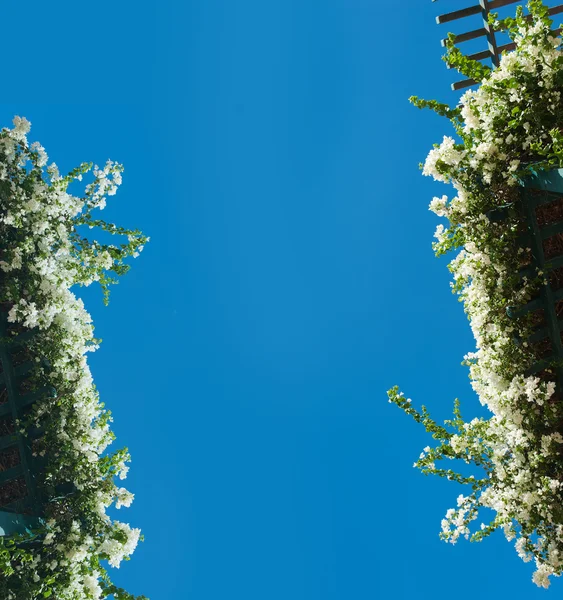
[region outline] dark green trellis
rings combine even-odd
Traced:
[[[551,369],[555,371],[559,385],[563,385],[563,317],[559,319],[556,307],[563,299],[563,273],[559,273],[559,277],[562,281],[562,287],[555,287],[549,282],[556,270],[563,269],[563,254],[546,259],[544,251],[544,241],[563,233],[563,219],[540,227],[536,215],[536,210],[539,206],[563,200],[563,169],[556,169],[545,172],[541,172],[529,177],[520,191],[518,202],[492,211],[488,215],[491,220],[502,220],[510,214],[522,218],[526,224],[526,233],[518,240],[520,245],[531,249],[532,255],[531,264],[517,274],[522,278],[535,279],[540,270],[548,282],[542,286],[538,295],[523,307],[508,307],[507,312],[511,318],[518,319],[538,310],[543,310],[544,316],[543,323],[525,341],[533,345],[549,339],[551,349],[550,354],[535,362],[525,375],[537,374],[546,369]],[[488,22],[490,12],[511,5],[524,4],[524,0],[479,0],[473,5],[438,16],[436,20],[438,24],[450,23],[475,16],[480,18],[481,27],[461,32],[454,35],[453,41],[456,46],[470,41],[485,38],[487,43],[487,49],[468,55],[468,58],[479,61],[489,61],[494,68],[499,65],[502,53],[514,50],[516,45],[512,42],[502,45],[498,43],[495,32]],[[458,90],[478,83],[473,80],[466,79],[452,84],[452,90]],[[563,3],[548,8],[549,17],[563,13]],[[553,35],[558,35],[563,31],[559,28],[553,30]],[[442,46],[446,45],[447,39],[442,39]]]
[[[543,310],[543,323],[525,340],[532,345],[549,340],[551,347],[550,354],[535,362],[526,373],[526,375],[536,374],[548,368],[553,369],[557,376],[558,382],[563,383],[563,343],[562,339],[563,317],[559,317],[556,310],[557,303],[563,300],[563,288],[553,283],[553,275],[556,270],[563,268],[563,254],[554,257],[546,258],[544,250],[544,242],[563,233],[563,220],[539,226],[536,211],[538,207],[563,201],[563,168],[549,171],[541,172],[529,178],[520,190],[520,198],[514,204],[497,209],[489,213],[489,218],[496,221],[505,219],[510,215],[524,219],[526,226],[526,233],[519,238],[520,245],[531,249],[532,259],[530,264],[519,271],[518,276],[530,280],[536,278],[540,271],[547,282],[541,286],[538,294],[524,306],[507,308],[507,314],[514,319],[519,319],[535,311]]]
[[[43,434],[42,429],[31,429],[22,434],[16,422],[23,417],[31,405],[42,397],[56,395],[54,388],[46,387],[32,391],[23,391],[36,364],[26,355],[26,347],[35,332],[30,329],[14,337],[9,337],[7,317],[6,312],[0,312],[0,396],[4,402],[0,406],[0,419],[12,422],[13,432],[0,438],[0,453],[12,450],[18,451],[20,463],[0,472],[0,536],[23,532],[28,528],[36,526],[44,512],[45,498],[38,484],[39,475],[45,464],[45,458],[32,455],[32,442]],[[14,485],[24,483],[25,495],[16,499],[10,498],[9,488]],[[25,358],[22,363],[19,358],[23,354]],[[7,490],[7,494],[2,494],[2,490]]]

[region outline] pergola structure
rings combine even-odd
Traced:
[[[487,216],[490,221],[501,221],[508,218],[517,219],[523,224],[522,233],[517,240],[518,247],[530,249],[530,262],[523,265],[517,274],[521,281],[528,281],[537,277],[537,273],[543,273],[546,278],[538,293],[523,306],[508,306],[506,310],[509,317],[517,321],[535,315],[539,318],[530,336],[523,340],[516,335],[515,340],[518,344],[525,343],[535,350],[536,359],[524,376],[536,376],[547,371],[555,374],[558,382],[559,394],[563,394],[563,169],[555,169],[538,173],[527,178],[521,189],[517,200],[488,212]],[[487,49],[467,54],[468,58],[479,61],[490,60],[493,67],[499,65],[501,54],[515,49],[514,42],[499,44],[495,33],[488,21],[490,12],[508,5],[523,4],[523,0],[479,0],[478,4],[440,15],[436,19],[438,24],[447,24],[480,14],[482,21],[482,27],[455,34],[454,45],[482,38],[486,41]],[[473,79],[465,79],[452,84],[453,91],[477,84]],[[563,3],[549,8],[549,17],[563,13]],[[552,30],[555,35],[561,34],[561,28]],[[447,39],[442,39],[442,46],[446,46]]]
[[[498,66],[502,52],[512,50],[516,47],[513,42],[499,45],[494,31],[488,21],[489,13],[505,6],[519,3],[523,4],[521,0],[479,0],[477,4],[438,16],[436,20],[438,24],[448,24],[471,16],[480,15],[482,19],[482,27],[455,34],[454,44],[458,45],[468,41],[480,38],[485,38],[487,49],[468,55],[470,59],[481,61],[490,59],[493,66]],[[452,90],[459,90],[476,84],[471,78],[452,83]],[[551,16],[563,13],[563,4],[549,8],[549,15]],[[442,46],[446,45],[447,39],[441,39]],[[556,29],[554,33],[559,34],[562,30]]]

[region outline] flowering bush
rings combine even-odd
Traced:
[[[32,329],[36,332],[25,348],[37,365],[32,374],[35,386],[49,385],[57,391],[52,397],[41,397],[18,425],[22,433],[32,427],[42,428],[45,434],[33,445],[34,455],[45,456],[46,464],[39,483],[47,500],[41,527],[26,534],[0,538],[0,597],[15,600],[55,597],[59,600],[99,599],[113,595],[117,599],[132,599],[131,595],[112,584],[102,563],[106,561],[115,568],[135,550],[141,532],[109,517],[105,511],[115,503],[116,508],[130,505],[133,495],[115,483],[115,476],[125,479],[129,457],[126,449],[110,454],[105,450],[114,438],[109,428],[111,417],[100,402],[86,359],[86,353],[98,347],[90,317],[83,304],[71,291],[72,286],[100,282],[107,303],[109,285],[128,270],[127,257],[137,256],[148,239],[138,231],[127,230],[94,218],[93,210],[105,208],[106,196],[114,195],[121,181],[122,166],[110,161],[102,168],[85,163],[62,178],[54,162],[47,167],[48,157],[39,143],[28,144],[29,121],[16,116],[13,129],[2,129],[0,133],[0,265],[1,273],[0,300],[13,330]],[[123,236],[127,241],[118,246],[86,238],[86,232],[94,228]],[[72,196],[67,190],[72,181],[80,181],[90,171],[94,179],[85,186],[85,197]],[[70,482],[75,492],[63,497],[55,491]]]
[[[415,465],[425,473],[432,473],[465,484],[468,491],[457,499],[457,506],[449,510],[443,520],[441,538],[454,544],[460,536],[478,541],[500,528],[509,540],[515,540],[516,550],[524,561],[535,560],[534,583],[548,588],[549,576],[563,573],[563,391],[556,375],[557,362],[530,376],[531,367],[544,355],[539,345],[525,342],[539,322],[537,312],[517,320],[509,318],[507,308],[523,306],[561,275],[534,270],[531,249],[521,242],[527,226],[517,210],[507,211],[506,219],[493,219],[490,214],[501,207],[516,206],[525,178],[537,172],[563,167],[563,56],[560,39],[553,36],[547,9],[540,0],[528,1],[529,18],[519,7],[516,17],[498,21],[495,14],[490,17],[495,28],[506,30],[517,46],[513,52],[503,55],[498,68],[491,70],[463,56],[450,40],[447,62],[480,83],[479,89],[466,91],[455,109],[435,101],[411,99],[419,108],[428,107],[451,120],[458,138],[446,137],[429,152],[422,172],[441,182],[453,184],[456,197],[433,198],[429,209],[449,221],[448,227],[438,225],[434,247],[438,255],[454,250],[458,252],[449,267],[453,275],[452,287],[463,302],[476,342],[476,350],[465,357],[473,388],[493,416],[464,422],[456,400],[453,417],[442,426],[435,422],[424,407],[419,412],[396,387],[389,391],[389,400],[423,424],[437,442],[436,448],[426,447]],[[464,476],[452,469],[435,466],[440,459],[458,459],[478,467],[476,475]],[[496,512],[492,521],[470,529],[484,507]],[[516,274],[527,265],[533,275],[521,278]]]

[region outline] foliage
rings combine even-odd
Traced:
[[[138,231],[121,228],[93,217],[93,210],[104,208],[107,196],[114,195],[121,181],[122,166],[110,161],[102,168],[84,163],[62,178],[54,162],[47,167],[48,155],[39,143],[28,144],[29,121],[16,116],[13,128],[0,131],[0,232],[2,241],[0,301],[9,308],[8,321],[36,332],[27,348],[38,364],[32,378],[37,385],[50,385],[57,393],[36,402],[29,417],[18,425],[23,432],[29,427],[43,427],[45,432],[34,452],[47,458],[44,476],[40,484],[48,499],[41,528],[23,536],[0,537],[0,597],[10,600],[27,600],[52,597],[58,600],[95,600],[112,596],[117,600],[128,600],[134,597],[111,584],[104,562],[115,568],[135,550],[141,531],[110,518],[105,511],[114,504],[117,508],[130,505],[133,495],[115,483],[115,478],[125,479],[129,457],[126,448],[110,454],[105,450],[115,437],[108,427],[112,417],[100,402],[86,359],[86,353],[98,348],[90,316],[71,290],[74,285],[89,285],[96,280],[101,286],[107,303],[109,285],[129,269],[125,259],[139,254],[148,239]],[[101,243],[82,233],[89,228],[123,236],[127,240],[119,245]],[[81,181],[90,172],[94,179],[85,185],[84,197],[72,196],[67,189],[72,182]],[[57,489],[70,483],[76,492],[65,496],[58,494]]]
[[[496,29],[505,29],[516,44],[514,52],[503,54],[499,68],[491,70],[464,57],[449,41],[446,60],[467,76],[481,83],[479,89],[466,91],[455,109],[434,101],[412,100],[417,107],[432,109],[451,120],[458,139],[447,136],[431,150],[423,166],[423,173],[455,187],[456,196],[433,198],[429,209],[449,221],[448,227],[438,225],[434,247],[437,254],[458,251],[449,267],[453,275],[452,290],[459,295],[471,324],[477,348],[465,357],[472,385],[482,404],[490,409],[492,417],[463,422],[456,402],[453,419],[443,428],[431,419],[424,408],[420,414],[396,387],[389,391],[389,399],[426,427],[440,445],[426,449],[415,464],[425,473],[433,473],[465,484],[470,492],[458,498],[457,507],[448,511],[442,523],[441,538],[454,544],[460,536],[479,541],[500,527],[515,544],[518,553],[524,561],[535,560],[536,568],[533,578],[536,584],[547,588],[550,576],[563,573],[563,520],[562,399],[552,367],[533,377],[525,374],[538,358],[535,348],[526,342],[518,343],[531,333],[531,318],[515,321],[507,316],[507,307],[525,305],[546,281],[542,271],[522,281],[515,274],[531,261],[531,250],[518,241],[524,226],[517,210],[507,210],[506,219],[493,219],[491,210],[514,207],[525,178],[536,171],[563,167],[563,56],[560,39],[553,36],[547,10],[540,0],[528,1],[529,19],[520,6],[515,18],[499,21],[495,15],[490,19]],[[451,469],[437,469],[436,460],[459,460],[475,465],[484,477],[463,477]],[[484,506],[497,513],[492,521],[471,532],[470,527]]]

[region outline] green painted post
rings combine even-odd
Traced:
[[[563,232],[563,221],[541,227],[537,223],[536,208],[541,205],[563,199],[563,168],[537,173],[526,180],[520,194],[520,201],[512,207],[502,207],[491,216],[493,220],[506,218],[509,211],[515,209],[525,218],[528,231],[526,243],[532,248],[533,264],[521,270],[518,276],[532,278],[536,276],[537,271],[541,271],[547,279],[550,272],[563,266],[563,256],[557,256],[550,259],[545,258],[543,247],[544,240]],[[563,344],[561,340],[561,332],[563,328],[563,319],[558,319],[555,309],[556,302],[563,300],[563,289],[555,290],[554,291],[549,283],[543,285],[539,295],[523,307],[508,307],[507,314],[512,318],[520,318],[533,311],[543,308],[545,319],[545,326],[538,329],[528,337],[527,342],[534,343],[550,338],[553,353],[548,358],[538,361],[527,371],[526,375],[531,375],[539,372],[546,368],[555,367],[560,386],[563,382]],[[546,192],[542,198],[532,194],[532,190]]]

